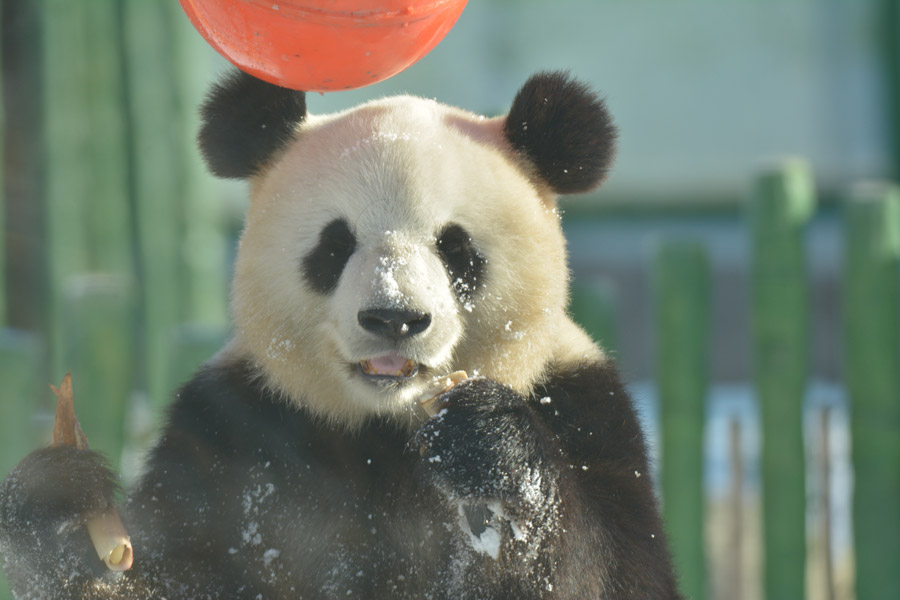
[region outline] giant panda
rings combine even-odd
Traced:
[[[238,250],[232,290],[234,338],[178,391],[138,484],[119,507],[135,547],[135,566],[122,575],[107,571],[89,545],[83,523],[115,502],[117,479],[99,454],[63,447],[36,450],[16,467],[0,488],[0,548],[6,573],[18,598],[475,599],[530,598],[674,599],[679,597],[651,482],[644,438],[631,402],[610,360],[566,314],[569,273],[556,197],[595,188],[608,172],[617,134],[603,102],[593,91],[564,72],[541,72],[524,83],[505,117],[487,118],[425,99],[403,96],[377,100],[335,115],[307,115],[305,96],[234,71],[215,85],[202,109],[201,149],[213,174],[249,181],[250,204]],[[469,377],[442,394],[437,416],[426,415],[418,401],[436,378],[463,369]]]

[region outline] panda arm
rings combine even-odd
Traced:
[[[471,506],[500,504],[510,523],[503,548],[511,570],[520,569],[522,578],[544,573],[561,597],[654,598],[678,598],[650,479],[643,434],[630,400],[611,365],[596,363],[559,369],[527,399],[495,381],[474,378],[447,394],[447,411],[424,425],[417,436],[425,477],[453,500]],[[538,564],[520,560],[522,556],[539,556]]]
[[[60,446],[39,449],[26,456],[0,484],[0,553],[3,559],[3,568],[16,597],[81,598],[84,585],[104,576],[106,569],[95,554],[84,525],[90,517],[101,513],[112,506],[116,490],[115,475],[101,455],[95,452]]]
[[[566,507],[563,517],[567,531],[581,533],[561,537],[561,553],[583,558],[559,563],[561,567],[583,565],[586,561],[603,562],[604,580],[603,591],[611,598],[679,598],[651,479],[645,439],[630,397],[611,362],[603,362],[560,370],[536,391],[529,406],[544,434],[547,445],[555,448],[561,460],[558,464],[561,471],[560,490]],[[573,582],[583,577],[583,573],[573,572],[568,576]]]
[[[240,572],[226,566],[228,536],[234,532],[230,513],[235,510],[229,486],[235,456],[254,456],[243,441],[253,424],[247,420],[247,399],[252,393],[243,369],[206,369],[179,392],[179,399],[170,409],[169,422],[147,462],[141,482],[119,510],[134,544],[135,562],[131,570],[121,574],[112,573],[97,559],[83,523],[113,504],[116,476],[99,453],[66,447],[44,448],[26,456],[0,485],[0,551],[5,572],[17,598],[110,600],[115,599],[141,600],[162,597],[167,590],[189,590],[213,594],[235,588]]]

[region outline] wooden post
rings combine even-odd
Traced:
[[[833,504],[831,491],[832,473],[832,466],[830,434],[832,408],[826,405],[822,410],[820,421],[821,440],[820,444],[822,481],[821,485],[822,511],[821,523],[822,529],[822,537],[821,544],[823,548],[823,581],[825,592],[825,600],[835,600],[835,589],[834,566],[832,558],[833,528],[831,518]]]
[[[730,583],[730,600],[744,600],[745,595],[744,586],[746,582],[744,548],[745,539],[744,532],[744,491],[743,444],[741,423],[737,417],[732,417],[729,426],[729,463],[730,467],[729,512],[729,554],[727,562],[727,579]]]
[[[43,133],[43,74],[41,59],[44,55],[41,22],[43,3],[22,0],[1,2],[3,20],[0,40],[3,50],[3,106],[4,118],[3,145],[5,234],[0,242],[4,244],[6,253],[5,277],[8,284],[4,293],[6,325],[33,331],[45,331],[47,326],[47,237],[44,225],[44,194],[47,162]]]
[[[900,190],[894,186],[870,184],[854,188],[845,209],[846,242],[844,303],[846,379],[850,398],[851,416],[852,455],[855,483],[853,506],[856,564],[856,594],[858,600],[873,600],[883,598],[900,598],[900,471],[900,301],[898,266],[900,262]]]
[[[812,215],[815,203],[813,182],[807,166],[802,161],[786,161],[762,173],[756,180],[749,209],[752,260],[751,273],[751,323],[755,387],[760,407],[762,435],[761,463],[764,542],[764,587],[766,600],[797,600],[805,597],[806,538],[805,456],[803,432],[803,408],[808,366],[808,306],[804,238],[804,227]]]
[[[697,600],[706,597],[706,577],[703,527],[705,514],[703,460],[706,400],[708,385],[708,360],[709,270],[705,249],[699,243],[672,242],[661,245],[656,262],[656,309],[658,328],[657,370],[660,399],[661,448],[663,512],[682,592],[688,597]]]

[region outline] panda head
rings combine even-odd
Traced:
[[[556,207],[557,194],[588,191],[603,179],[613,155],[615,130],[601,100],[565,73],[536,74],[520,90],[507,117],[485,118],[425,99],[403,96],[374,101],[348,111],[322,116],[307,115],[303,93],[284,89],[235,73],[214,88],[203,108],[202,151],[214,174],[250,181],[251,202],[238,252],[233,288],[235,339],[229,350],[256,363],[266,382],[290,401],[334,422],[352,426],[375,414],[413,422],[415,401],[434,376],[461,369],[493,378],[525,392],[554,364],[599,356],[599,352],[566,316],[568,273],[564,240]]]

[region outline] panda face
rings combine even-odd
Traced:
[[[568,278],[563,236],[555,206],[557,194],[587,191],[601,182],[613,156],[615,129],[602,101],[583,84],[560,72],[538,73],[519,90],[506,117],[487,119],[428,100],[408,97],[389,98],[334,115],[307,115],[304,93],[276,87],[236,71],[215,87],[203,107],[200,147],[213,174],[250,180],[251,203],[239,248],[233,285],[234,340],[221,356],[253,361],[264,381],[288,401],[341,426],[352,427],[377,414],[413,425],[422,418],[415,402],[435,376],[458,370],[483,375],[525,393],[556,366],[592,358],[600,352],[565,314]]]
[[[502,121],[476,117],[427,100],[403,97],[372,103],[346,113],[310,119],[269,170],[253,181],[251,205],[238,256],[233,302],[239,340],[289,398],[343,424],[374,413],[413,418],[416,399],[435,376],[459,369],[497,376],[513,385],[532,380],[543,362],[549,322],[563,316],[567,277],[563,240],[556,212],[502,141]]]

